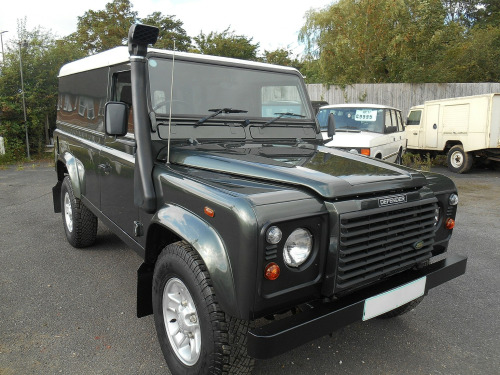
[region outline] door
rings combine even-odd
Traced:
[[[413,149],[419,149],[419,137],[421,125],[421,119],[422,109],[414,109],[416,110],[411,110],[408,116],[406,126],[406,134],[408,142],[407,143],[408,148]]]
[[[425,109],[425,141],[424,148],[437,148],[438,142],[439,115],[440,105],[438,104],[434,104],[432,105],[428,105]]]
[[[101,193],[101,211],[106,216],[132,238],[135,239],[134,234],[134,222],[138,220],[139,216],[139,210],[134,203],[134,186],[135,144],[131,95],[130,84],[130,71],[115,73],[112,78],[112,100],[126,103],[130,106],[128,133],[122,137],[106,136],[104,142],[104,146],[101,151],[99,169],[100,169]]]

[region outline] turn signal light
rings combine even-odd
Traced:
[[[370,156],[370,149],[368,148],[362,148],[360,153],[363,155]]]
[[[276,280],[279,277],[280,273],[280,268],[276,263],[272,262],[265,267],[265,275],[264,273],[265,278],[272,281],[272,280]]]
[[[205,208],[204,206],[204,213],[208,216],[213,218],[215,214],[214,210],[206,206]]]
[[[447,229],[453,229],[455,225],[455,220],[451,219],[453,218],[448,218],[446,221],[445,225]]]

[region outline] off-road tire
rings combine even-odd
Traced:
[[[217,300],[209,273],[201,258],[195,250],[183,240],[169,245],[164,248],[157,260],[154,271],[152,292],[154,319],[159,342],[170,372],[174,375],[181,374],[250,374],[253,368],[254,360],[248,356],[246,348],[247,334],[250,324],[246,321],[230,317],[222,311]],[[182,357],[179,353],[179,346],[170,342],[178,335],[172,332],[172,327],[182,316],[183,305],[195,312],[194,320],[199,326],[196,331],[201,333],[201,347],[198,354],[193,355],[194,359]],[[178,293],[180,297],[187,296],[183,304],[175,305],[175,292],[173,299],[166,291],[173,291],[167,287],[173,283],[186,288],[189,293],[182,289]],[[194,335],[178,323],[180,335]],[[196,347],[194,339],[189,344],[191,348]],[[168,298],[165,308],[163,303],[164,295]],[[168,314],[166,322],[163,314]],[[186,360],[194,363],[185,364]]]
[[[469,171],[472,167],[474,158],[473,154],[469,152],[465,152],[461,145],[454,145],[449,151],[447,155],[447,165],[449,170],[456,173],[465,173]]]
[[[82,201],[74,196],[72,184],[69,176],[66,176],[63,181],[61,188],[61,205],[62,217],[65,233],[68,241],[74,248],[81,248],[93,245],[96,239],[98,223],[97,217],[82,203]]]

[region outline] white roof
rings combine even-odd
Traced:
[[[391,109],[400,110],[396,108],[391,106],[389,106],[376,104],[358,103],[346,103],[342,104],[338,104],[322,106],[318,109],[325,109],[346,108],[367,108],[386,109]]]
[[[76,73],[129,62],[129,57],[128,47],[124,46],[120,46],[67,64],[60,68],[59,77],[70,75]],[[298,71],[294,68],[238,59],[190,53],[175,51],[175,57],[188,57],[191,59],[196,59],[201,61],[220,62],[224,62],[232,64],[258,67],[265,68],[281,69],[285,71]],[[172,56],[174,51],[148,48],[148,53],[160,54],[167,56]]]

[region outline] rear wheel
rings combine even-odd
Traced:
[[[97,233],[97,229],[98,223],[97,218],[82,202],[82,201],[74,196],[72,184],[69,176],[66,176],[63,181],[61,188],[61,197],[62,217],[66,236],[69,243],[76,248],[86,247],[92,245],[95,241]]]
[[[464,173],[468,172],[471,168],[473,163],[473,154],[469,152],[465,152],[461,145],[454,145],[449,151],[447,157],[447,161],[448,169],[456,173]]]
[[[210,277],[203,262],[194,249],[184,242],[176,242],[164,248],[156,263],[153,280],[153,308],[156,329],[161,348],[168,366],[172,374],[250,374],[254,361],[246,353],[246,339],[249,323],[226,315],[219,306]]]

